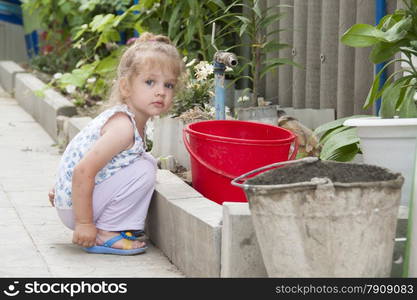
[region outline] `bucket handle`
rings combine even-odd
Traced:
[[[291,164],[300,162],[311,163],[318,161],[320,159],[317,157],[306,157],[304,158],[295,160],[291,160],[287,161],[274,163],[269,165],[265,166],[259,168],[246,173],[232,180],[231,184],[237,187],[239,187],[245,189],[249,187],[249,185],[248,184],[244,184],[238,183],[238,181],[242,181],[248,176],[253,174],[264,170],[269,169],[283,165]]]
[[[185,146],[192,157],[198,161],[205,167],[211,171],[218,174],[223,176],[232,180],[235,179],[235,176],[229,174],[223,171],[213,167],[208,164],[203,160],[198,157],[196,153],[192,150],[187,138],[186,133],[188,133],[188,129],[187,127],[183,129],[183,141]],[[298,140],[296,135],[295,134],[294,143],[294,148],[287,162],[278,163],[276,164],[281,164],[288,163],[288,161],[292,161],[295,157],[298,151]],[[251,174],[247,173],[244,175],[249,175],[256,172],[255,171],[251,171],[250,173]]]

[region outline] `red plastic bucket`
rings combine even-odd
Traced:
[[[193,123],[186,126],[183,131],[183,137],[184,143],[191,156],[191,167],[193,187],[207,198],[220,204],[224,202],[247,202],[244,192],[239,188],[232,185],[231,181],[242,174],[266,165],[294,159],[298,149],[295,135],[290,131],[280,127],[256,122],[229,120],[212,120]],[[294,148],[290,156],[290,146],[294,142]]]

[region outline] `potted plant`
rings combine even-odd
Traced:
[[[377,99],[381,98],[381,106],[378,117],[366,117],[358,118],[354,116],[341,123],[340,120],[316,129],[316,133],[324,133],[321,138],[332,145],[331,150],[339,153],[359,150],[351,145],[360,143],[364,163],[379,165],[403,173],[405,180],[402,195],[401,204],[407,206],[411,188],[412,169],[416,147],[417,125],[417,108],[416,104],[417,94],[417,70],[412,58],[417,55],[417,1],[403,0],[405,7],[383,17],[377,25],[361,24],[355,24],[345,32],[341,39],[342,43],[354,47],[372,47],[370,61],[376,64],[386,62],[385,66],[376,75],[364,104],[364,109],[372,106]],[[389,76],[385,82],[381,84],[381,75],[387,67],[396,63],[401,63],[401,68]],[[399,77],[400,72],[404,75]]]

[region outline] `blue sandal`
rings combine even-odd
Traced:
[[[137,238],[129,232],[120,232],[120,234],[108,240],[102,245],[98,246],[98,245],[91,247],[83,248],[87,253],[105,254],[128,255],[133,255],[143,253],[149,247],[145,246],[140,248],[136,248],[132,249],[124,245],[123,249],[118,249],[110,247],[116,242],[123,239],[126,241],[131,241],[130,244]]]

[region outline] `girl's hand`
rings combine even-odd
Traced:
[[[54,186],[49,192],[48,194],[49,200],[52,206],[54,207],[54,199],[55,197]]]
[[[96,224],[86,224],[76,223],[72,242],[75,244],[85,247],[91,247],[95,245],[96,243],[97,229],[95,225]]]

